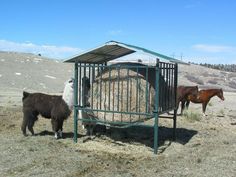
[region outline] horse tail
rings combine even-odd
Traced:
[[[24,99],[25,99],[31,94],[25,91],[23,91],[23,94],[22,101],[24,101]]]

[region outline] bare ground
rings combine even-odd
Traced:
[[[70,177],[79,176],[164,176],[232,176],[236,176],[236,111],[235,107],[236,101],[236,93],[225,93],[225,101],[221,103],[217,97],[213,98],[207,108],[207,117],[201,116],[201,105],[190,104],[190,110],[186,113],[192,113],[192,116],[178,116],[177,125],[177,138],[175,142],[171,141],[172,129],[171,130],[172,120],[160,119],[159,138],[159,146],[158,155],[153,155],[153,131],[151,128],[135,127],[119,130],[112,128],[108,132],[98,131],[93,140],[88,140],[79,125],[79,138],[77,144],[73,142],[73,118],[71,117],[64,123],[64,139],[55,140],[51,129],[50,120],[42,118],[35,124],[34,128],[37,135],[24,137],[20,131],[21,119],[22,121],[21,93],[17,92],[1,91],[0,96],[0,176],[4,177],[49,176],[66,176]]]

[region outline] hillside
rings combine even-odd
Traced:
[[[0,89],[3,90],[7,89],[20,91],[24,90],[35,91],[50,93],[55,93],[62,92],[64,87],[64,82],[72,76],[73,76],[72,64],[66,64],[59,60],[54,60],[31,54],[25,53],[4,52],[0,52]]]
[[[73,64],[64,63],[60,60],[56,60],[50,59],[35,55],[27,53],[5,52],[0,52],[0,89],[3,90],[7,89],[20,91],[25,90],[42,92],[51,93],[55,93],[62,92],[64,86],[64,82],[69,78],[73,76]],[[192,65],[179,65],[179,76],[178,85],[199,85],[199,88],[212,88],[210,87],[222,88],[226,91],[236,91],[236,73],[229,72],[212,69],[206,67],[190,64]]]

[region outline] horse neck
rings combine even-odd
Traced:
[[[215,96],[216,96],[219,91],[218,89],[212,89],[211,91],[213,92],[210,92],[209,97],[210,98],[214,97]]]

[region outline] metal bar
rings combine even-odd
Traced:
[[[131,113],[132,100],[132,80],[129,81],[130,85],[130,99],[129,106],[129,110]],[[130,123],[131,121],[131,117],[132,117],[130,113]]]
[[[98,66],[101,67],[100,72],[101,70],[100,75],[100,101],[99,106],[101,110],[102,102],[102,81],[103,83],[102,78],[103,65]]]
[[[178,77],[178,65],[176,62],[175,67],[175,80],[174,85],[175,83],[174,87],[175,93],[175,107],[174,111],[173,124],[173,130],[174,128],[173,133],[173,140],[177,139],[176,138],[176,130],[177,120],[176,122],[177,114],[177,94],[176,90],[177,92]]]
[[[76,61],[74,68],[74,79],[75,77],[74,84],[74,136],[73,138],[75,143],[77,143],[77,140],[78,136],[77,138],[78,128],[78,107],[77,109],[78,103],[78,64]]]
[[[93,102],[94,100],[93,95],[94,97],[93,90],[95,89],[93,89],[95,77],[95,64],[93,64],[92,67],[92,78],[91,91],[91,107],[93,110]]]
[[[81,91],[82,95],[82,106],[85,107],[86,106],[86,102],[85,99],[86,101],[85,94],[85,86],[86,72],[86,64],[84,64],[83,70],[82,85],[81,89],[82,87],[82,93]]]
[[[159,114],[158,111],[159,95],[159,59],[157,59],[156,62],[156,77],[155,86],[156,84],[155,93],[156,93],[155,96],[155,109],[154,116],[155,114],[154,129],[154,154],[157,154],[158,146],[158,118]]]
[[[145,93],[146,95],[146,104],[145,111],[147,114],[149,101],[148,98],[148,66],[146,66],[146,72],[145,76],[146,82],[146,89]]]
[[[170,100],[171,102],[170,91],[171,91],[170,88],[171,88],[170,85],[170,64],[167,64],[168,68],[167,69],[167,95],[168,101],[167,106],[168,104],[168,110],[170,107]]]
[[[96,109],[84,108],[77,108],[80,110],[89,111],[87,112],[91,111],[95,111],[96,113],[96,111],[110,113],[117,113],[122,114],[120,113],[125,114],[140,115],[152,116],[154,114],[150,113],[145,113],[139,112],[141,113],[137,112],[129,112],[115,111],[116,110],[112,111],[100,109]]]
[[[152,127],[153,129],[153,126],[142,124],[144,122],[138,122],[136,121],[131,123],[129,122],[123,122],[117,121],[115,122],[111,121],[107,121],[105,122],[100,120],[90,119],[92,120],[84,119],[77,119],[84,122],[92,122],[99,123],[103,125],[105,124],[110,125],[116,126],[116,125],[128,125],[126,126],[140,125],[141,123],[141,126],[146,127]],[[123,127],[121,127],[119,126],[119,128],[128,128],[126,127],[121,126]],[[152,118],[151,116],[150,119]]]
[[[138,105],[139,111],[138,112],[140,113],[141,100],[140,97],[141,93],[140,95],[141,90],[140,83],[141,85],[141,81],[139,77],[139,86],[138,84],[139,90],[139,100]],[[139,116],[139,121],[140,119],[140,114]]]
[[[89,69],[89,74],[88,74],[90,82],[91,84],[91,64],[88,65]]]
[[[129,103],[129,68],[127,68],[127,93],[126,106],[126,110],[128,113]]]
[[[107,103],[106,105],[107,99],[107,80],[105,80],[103,81],[104,85],[104,102],[103,106],[104,104],[104,109],[107,110]],[[106,68],[106,63],[104,63],[103,66],[103,72]],[[106,111],[104,114],[104,121],[106,121]]]
[[[82,89],[81,84],[81,78],[82,70],[81,72],[82,67],[80,66],[82,66],[80,62],[79,65],[79,105],[81,106],[82,105],[81,96],[81,87]],[[77,65],[78,65],[78,64],[77,63]],[[78,77],[78,76],[77,75],[77,77]]]
[[[97,79],[97,81],[96,88],[97,86],[96,91],[97,91],[96,96],[96,108],[98,111],[98,104],[99,100],[98,102],[99,98],[98,99],[99,95],[99,79]],[[99,64],[97,64],[96,69],[97,67],[97,71],[96,76],[98,76],[99,72]]]
[[[139,89],[138,86],[138,82],[139,84],[138,79],[138,66],[136,69],[136,113],[138,109],[138,98],[139,100],[138,89]]]
[[[111,88],[111,67],[109,67],[109,94],[108,98],[109,97],[108,101],[109,111],[110,109],[110,102],[111,96],[110,98]]]
[[[164,76],[163,63],[160,63],[159,65],[159,69],[160,71],[159,72],[161,76],[161,79],[159,81],[159,88],[160,86],[159,91],[160,101],[159,104],[160,102],[159,108],[160,106],[160,111],[163,111],[164,101],[164,84],[163,80]]]
[[[171,63],[171,70],[170,68],[171,74],[170,72],[171,78],[170,76],[171,81],[170,85],[171,91],[170,96],[171,94],[170,98],[171,96],[171,108],[173,108],[173,96],[174,98],[173,91],[174,90],[173,83],[173,66]]]
[[[118,79],[117,80],[118,84],[117,82],[118,88],[117,95],[118,93],[117,98],[117,111],[119,111],[119,105],[120,99],[119,101],[120,89],[120,65],[118,68]]]
[[[114,111],[115,97],[115,82],[112,82],[112,99],[113,97],[112,102],[112,106],[113,104],[112,109],[113,112],[112,121],[114,121],[114,113],[115,109]]]
[[[124,104],[123,103],[123,99],[124,95],[123,97],[124,93],[123,95],[124,90],[123,85],[124,85],[123,80],[122,78],[121,83],[121,111],[122,113],[124,109],[123,108]],[[121,112],[121,116],[122,118],[122,114]]]
[[[166,90],[167,83],[166,78],[166,65],[168,64],[164,63],[164,84],[165,86],[164,91],[165,95],[164,93],[165,96],[163,100],[164,100],[164,106],[165,104],[164,109],[165,111],[167,107],[167,103],[166,96],[167,96],[166,92],[167,88]]]

